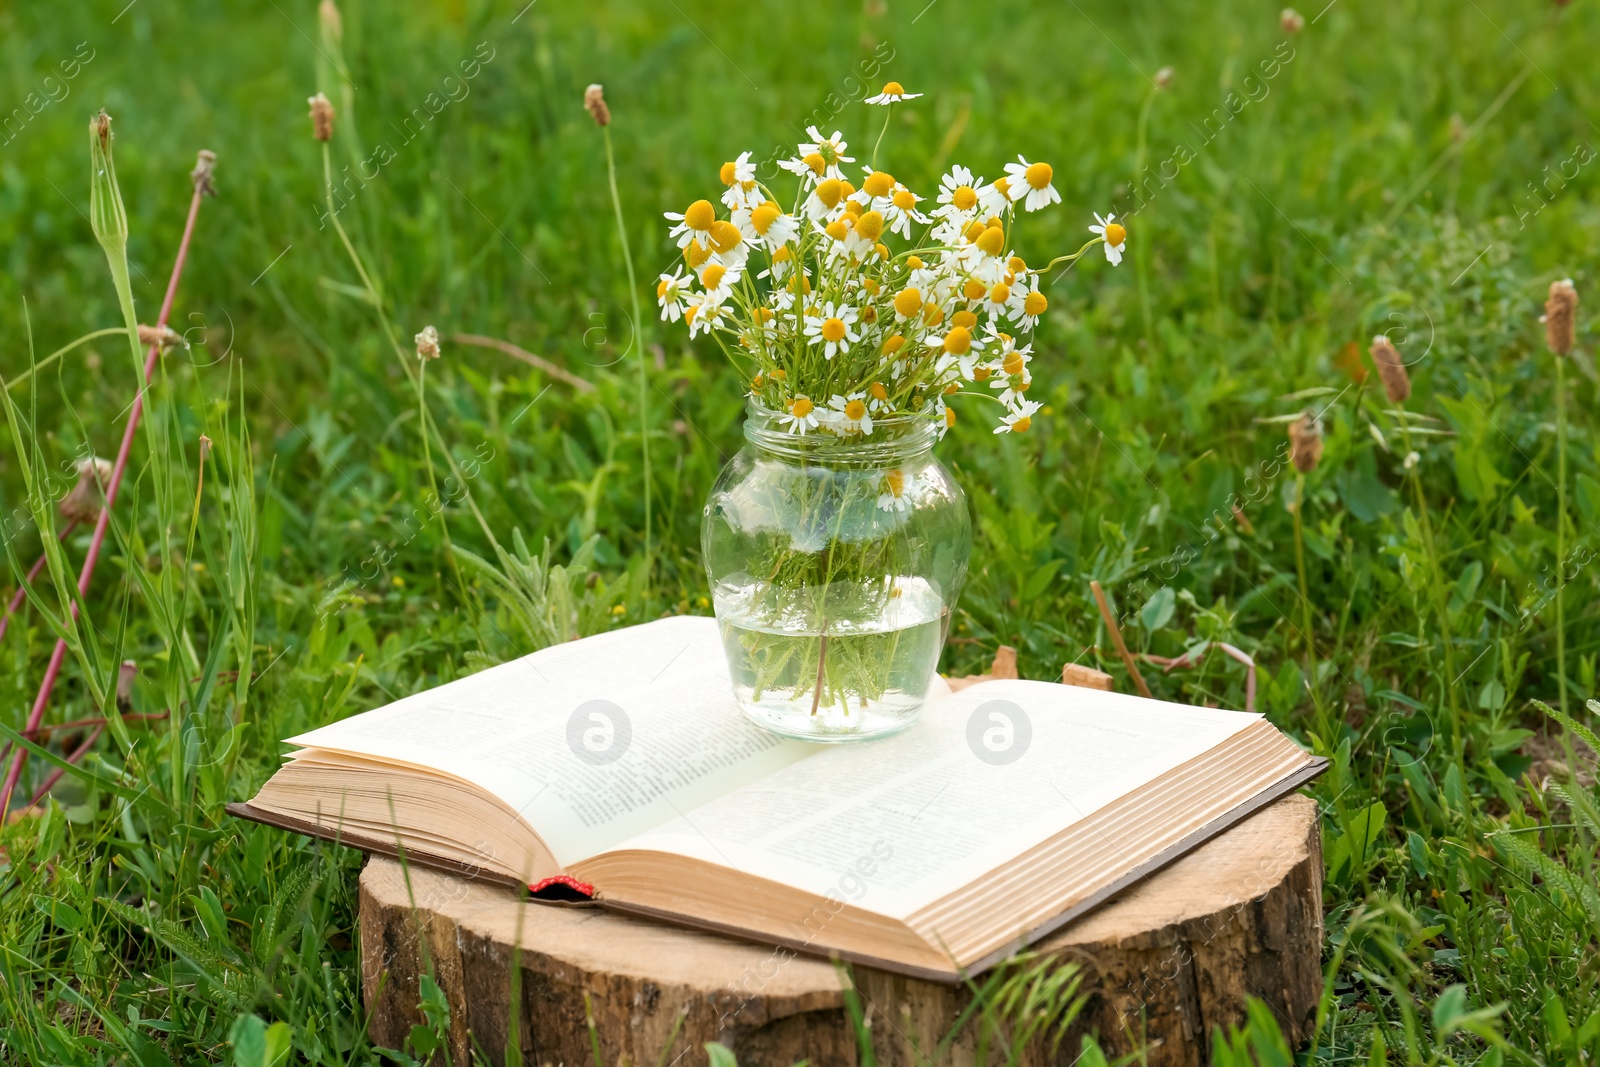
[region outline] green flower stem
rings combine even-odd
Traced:
[[[638,384],[643,475],[645,576],[647,596],[650,588],[650,577],[653,572],[652,537],[652,476],[649,444],[648,395],[648,355],[642,336],[644,325],[639,302],[639,291],[618,189],[612,141],[608,125],[602,128],[607,163],[609,188],[624,260],[633,318],[632,341],[638,347]]]
[[[1558,470],[1558,496],[1556,518],[1556,588],[1555,592],[1557,667],[1559,694],[1559,708],[1564,715],[1567,711],[1567,680],[1565,650],[1564,591],[1565,584],[1567,471],[1566,451],[1567,441],[1566,392],[1564,380],[1565,357],[1557,353],[1556,358],[1555,400],[1557,423]]]
[[[1448,679],[1446,693],[1451,712],[1451,731],[1454,754],[1459,761],[1461,755],[1463,742],[1460,710],[1457,691],[1458,680],[1454,667],[1453,637],[1448,612],[1448,602],[1445,595],[1443,574],[1435,544],[1429,511],[1420,475],[1420,463],[1410,469],[1409,475],[1429,565],[1429,581],[1441,631],[1445,672]],[[1413,453],[1409,423],[1402,406],[1400,421],[1403,442],[1407,457]]]

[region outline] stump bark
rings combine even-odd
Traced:
[[[508,890],[373,856],[359,879],[363,985],[372,1036],[381,1046],[400,1047],[413,1025],[421,1023],[417,977],[430,970],[451,1004],[452,1062],[466,1063],[475,1047],[499,1064],[513,1035],[527,1064],[592,1064],[586,1012],[592,1012],[604,1064],[655,1064],[666,1053],[667,1063],[704,1064],[703,1043],[718,1040],[734,1050],[742,1067],[809,1061],[816,1067],[859,1063],[839,972],[827,961],[589,909],[522,903]],[[1322,859],[1316,804],[1304,796],[1286,796],[1036,946],[1082,965],[1089,1001],[1055,1054],[1047,1043],[1030,1049],[1020,1062],[1035,1067],[1074,1062],[1081,1032],[1093,1032],[1112,1055],[1146,1046],[1151,1067],[1205,1065],[1213,1027],[1242,1023],[1247,996],[1266,1001],[1293,1042],[1307,1038],[1320,989]],[[887,1066],[923,1064],[967,1003],[967,991],[855,966],[853,983],[869,1016],[876,1061]],[[976,1035],[968,1032],[939,1061],[976,1065]]]

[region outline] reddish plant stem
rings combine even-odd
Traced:
[[[66,759],[69,764],[76,765],[89,750],[105,729],[104,721],[94,729]],[[44,781],[35,793],[24,811],[40,803],[66,772],[58,768]]]
[[[97,716],[51,725],[43,725],[35,733],[23,735],[29,740],[34,741],[71,730],[104,725],[110,721],[107,716]],[[169,710],[155,713],[126,714],[122,716],[124,722],[145,722],[167,720],[170,716]]]
[[[142,413],[144,395],[160,357],[160,343],[149,346],[142,380],[139,384],[105,493],[105,498],[78,580],[79,597],[86,596],[109,524],[109,517],[127,465]],[[197,179],[182,236],[156,324],[158,333],[168,322],[206,185]],[[38,730],[65,657],[68,645],[64,639],[57,642],[26,724],[25,733]],[[9,810],[10,799],[20,778],[28,752],[18,746],[0,792],[0,817]],[[70,609],[73,619],[78,617],[78,604],[74,602]]]
[[[4,640],[11,618],[20,607],[26,596],[26,585],[32,585],[42,570],[48,557],[42,552],[40,558],[33,564],[28,573],[25,582],[20,584],[0,620],[0,641]],[[58,541],[64,541],[76,527],[78,521],[73,519],[58,533]]]

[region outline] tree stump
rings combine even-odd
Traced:
[[[592,1012],[604,1064],[653,1064],[671,1044],[666,1063],[704,1064],[703,1043],[715,1040],[732,1047],[743,1066],[789,1065],[805,1057],[816,1067],[856,1064],[859,1059],[838,973],[830,963],[777,949],[641,921],[590,908],[527,904],[505,889],[373,856],[359,879],[363,986],[373,1040],[397,1048],[420,1022],[418,976],[429,968],[451,1004],[452,1062],[467,1063],[474,1047],[499,1064],[513,1032],[528,1065],[593,1063],[585,1012]],[[1047,1043],[1026,1053],[1024,1065],[1072,1064],[1083,1032],[1093,1032],[1114,1055],[1146,1045],[1152,1067],[1207,1064],[1211,1029],[1242,1022],[1247,996],[1264,999],[1295,1043],[1308,1037],[1320,988],[1322,862],[1316,804],[1294,794],[1265,808],[1036,946],[1082,964],[1090,1001],[1053,1057]],[[967,991],[857,966],[852,977],[870,1020],[877,1061],[887,1067],[923,1063],[967,1003]],[[958,1041],[943,1062],[976,1064],[974,1033]]]

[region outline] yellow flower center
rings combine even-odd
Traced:
[[[864,290],[870,294],[876,295],[879,291],[881,287],[879,282],[875,279],[867,278],[862,282]]]
[[[772,255],[773,262],[788,262],[792,257],[789,247],[786,245],[777,249]]]
[[[956,413],[953,408],[947,407],[945,411],[944,416],[947,427],[953,427],[957,421],[956,417]]]
[[[1010,289],[1008,284],[1002,282],[994,286],[990,291],[990,301],[994,303],[1002,304],[1008,301],[1010,296]]]
[[[708,290],[717,288],[726,274],[726,269],[723,265],[714,263],[706,266],[701,276],[702,283]]]
[[[916,196],[909,191],[903,189],[893,194],[892,203],[899,209],[903,211],[910,211],[914,209],[917,201]]]
[[[863,190],[870,196],[877,198],[888,196],[893,189],[895,182],[894,178],[888,173],[880,171],[873,171],[865,180],[863,184]]]
[[[1126,239],[1126,230],[1122,225],[1114,222],[1106,225],[1104,235],[1106,244],[1112,247],[1120,247]]]
[[[1011,432],[1016,433],[1023,433],[1028,431],[1031,426],[1031,417],[1027,416],[1022,416],[1014,421],[1011,426]]]
[[[965,211],[970,210],[977,202],[977,193],[972,187],[965,185],[960,185],[952,193],[951,203],[960,210]]]
[[[974,221],[965,229],[964,234],[965,238],[969,241],[975,242],[986,230],[985,226],[982,222]]]
[[[905,91],[901,83],[894,81],[886,82],[882,91],[883,95],[890,96],[903,96]]]
[[[993,184],[993,188],[1000,194],[1009,198],[1009,180],[1003,177],[996,180]]]
[[[908,288],[903,290],[895,296],[893,303],[896,313],[902,317],[911,317],[921,310],[922,302],[919,290],[915,288]]]
[[[1040,316],[1048,307],[1048,301],[1044,294],[1034,290],[1026,296],[1023,307],[1024,313],[1030,316]]]
[[[786,380],[787,376],[786,370],[780,368],[773,371],[773,378],[780,381]]]
[[[737,226],[726,220],[718,220],[711,225],[710,232],[710,240],[715,251],[719,253],[729,253],[743,241],[742,233]]]
[[[697,240],[692,240],[684,251],[685,260],[691,269],[697,269],[708,261],[711,253],[709,249],[701,246]]]
[[[997,216],[991,216],[985,223],[985,227],[994,227],[999,228],[1003,227],[1003,220]]]
[[[872,397],[880,401],[887,401],[887,391],[885,386],[880,382],[873,382],[869,387],[869,392]]]
[[[694,231],[704,231],[709,230],[715,220],[715,210],[712,204],[707,200],[702,199],[691,204],[685,213],[683,222]]]
[[[905,339],[902,335],[896,334],[887,338],[884,342],[882,348],[883,354],[892,354],[900,350],[905,345]]]
[[[814,194],[824,207],[831,210],[844,198],[843,183],[836,179],[828,179],[818,184]]]
[[[849,197],[857,190],[850,182],[841,180],[840,185],[844,197]]]
[[[992,370],[986,366],[980,365],[974,368],[973,375],[974,380],[980,383],[985,382],[992,376]]]
[[[692,323],[700,309],[700,305],[690,305],[685,312],[684,319],[687,325]]]
[[[861,320],[866,323],[870,324],[876,321],[877,311],[875,307],[868,305],[862,309],[860,314]]]
[[[1002,365],[1004,372],[1008,375],[1020,374],[1024,368],[1024,358],[1020,352],[1012,351],[1006,355]]]
[[[963,285],[963,297],[968,300],[977,300],[982,298],[988,290],[981,280],[974,278],[969,278]]]
[[[1026,170],[1024,176],[1027,183],[1032,189],[1041,190],[1050,185],[1053,175],[1053,168],[1047,163],[1040,162],[1030,165]]]
[[[952,382],[942,389],[943,395],[954,395],[960,391],[960,385],[956,382]]]
[[[895,497],[901,496],[904,488],[904,473],[899,470],[891,470],[885,474],[885,482],[888,493]]]
[[[970,331],[966,327],[957,325],[952,328],[946,335],[943,342],[944,350],[953,355],[963,355],[970,349],[971,337]]]
[[[775,316],[773,310],[764,306],[759,306],[754,308],[752,314],[756,321],[763,323],[771,321]]]
[[[861,420],[866,414],[866,406],[861,400],[855,399],[847,402],[844,408],[844,413],[847,418],[853,420]]]
[[[764,236],[781,213],[777,204],[767,202],[754,209],[751,215],[751,224],[757,233]]]
[[[863,205],[858,202],[852,201],[846,205],[845,211],[851,216],[859,218],[866,210]]]
[[[838,219],[831,223],[825,228],[825,232],[828,236],[836,241],[842,241],[848,232],[849,227],[843,219]]]
[[[805,156],[802,161],[813,173],[819,175],[825,172],[826,167],[826,163],[821,154],[813,152]]]
[[[884,219],[881,213],[875,211],[867,211],[859,217],[856,223],[856,231],[859,236],[866,240],[875,242],[882,233],[884,225]]]
[[[723,163],[719,171],[719,178],[724,185],[733,186],[737,181],[737,164],[732,161]]]
[[[914,270],[921,269],[924,265],[924,261],[918,256],[912,255],[907,257],[906,266],[909,270]]]
[[[944,310],[935,304],[927,304],[923,310],[923,320],[928,326],[933,327],[938,326],[943,320],[945,316]]]
[[[837,343],[843,340],[846,334],[846,325],[842,319],[835,317],[830,317],[821,324],[821,335],[825,341]]]
[[[668,291],[669,283],[669,279],[664,278],[659,281],[656,289],[656,293],[659,299],[664,297]]]
[[[764,380],[762,375],[758,373],[751,379],[751,387],[754,389],[759,389],[762,387]]]
[[[874,247],[874,252],[880,260],[888,260],[890,257],[890,252],[887,246],[880,241]]]
[[[1004,249],[1005,234],[1000,227],[991,225],[982,232],[975,242],[978,248],[988,255],[996,257],[1000,256]]]
[[[1027,269],[1026,264],[1022,257],[1013,255],[1008,261],[1008,270],[1014,274],[1021,274]]]
[[[814,403],[809,399],[802,396],[795,399],[792,403],[790,409],[791,414],[802,419],[814,410]]]

